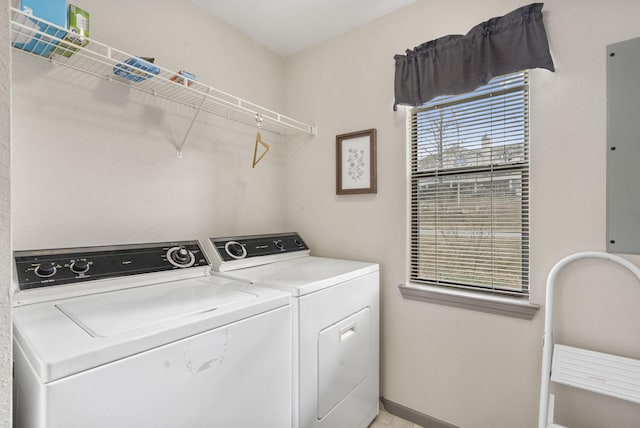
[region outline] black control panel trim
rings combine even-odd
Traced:
[[[229,237],[215,238],[209,238],[223,262],[227,262],[256,257],[301,251],[308,251],[309,249],[307,245],[296,232],[286,233]]]
[[[14,257],[19,288],[23,290],[109,278],[119,277],[193,267],[210,265],[198,242],[193,240],[187,241],[110,246],[21,251],[14,252]],[[184,248],[189,257],[189,261],[183,265],[169,259],[170,252],[177,248]],[[83,269],[74,269],[77,265],[81,265]]]

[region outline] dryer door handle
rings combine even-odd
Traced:
[[[343,342],[356,333],[357,327],[357,326],[356,322],[354,322],[339,330],[339,334],[340,342]]]

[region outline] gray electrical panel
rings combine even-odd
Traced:
[[[607,210],[606,227],[606,252],[640,254],[640,37],[607,46],[607,125],[606,200]]]

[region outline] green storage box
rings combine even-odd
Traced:
[[[68,22],[67,24],[68,32],[63,42],[62,41],[54,53],[67,57],[73,56],[72,55],[79,50],[76,46],[86,46],[88,43],[87,37],[89,37],[90,21],[90,16],[88,12],[70,3],[68,13]]]

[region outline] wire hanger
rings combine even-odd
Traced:
[[[255,145],[254,147],[253,162],[252,167],[254,168],[264,157],[270,150],[270,145],[262,140],[261,134],[258,130],[256,137]],[[261,114],[256,114],[256,121],[259,129],[261,128],[262,118]],[[257,157],[258,147],[261,144],[265,149],[259,157]]]

